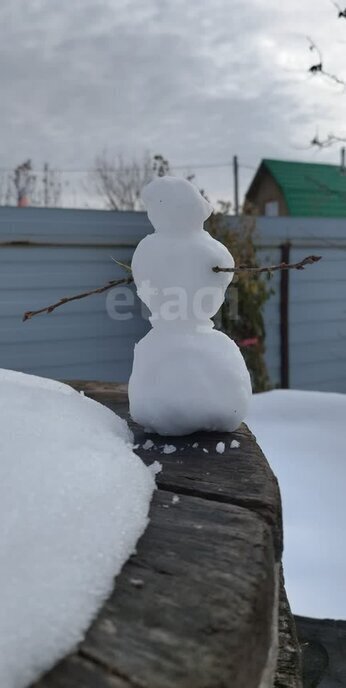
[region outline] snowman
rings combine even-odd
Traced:
[[[234,268],[233,257],[224,245],[212,238],[202,225],[212,212],[212,207],[192,184],[184,179],[167,176],[154,180],[144,188],[142,197],[155,232],[147,236],[140,242],[133,255],[132,270],[139,297],[151,311],[151,330],[135,347],[133,368],[129,383],[130,412],[133,419],[148,431],[164,435],[184,435],[199,431],[235,431],[246,416],[251,396],[250,377],[243,358],[236,344],[225,334],[215,330],[212,319],[223,303],[226,290],[235,273],[215,272],[212,267]]]

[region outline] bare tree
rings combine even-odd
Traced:
[[[50,167],[48,163],[44,164],[43,170],[34,170],[31,160],[28,160],[18,166],[12,171],[4,171],[0,178],[0,205],[16,205],[19,207],[36,206],[43,207],[58,207],[60,203],[62,187],[59,171],[55,170]]]
[[[0,206],[9,206],[15,204],[15,192],[11,175],[8,171],[2,171],[0,177]]]
[[[33,171],[31,160],[29,159],[15,168],[13,180],[16,191],[16,205],[19,207],[25,207],[30,205],[30,198],[33,194],[36,183],[36,176]]]
[[[110,158],[106,151],[96,158],[94,170],[92,172],[92,176],[97,193],[103,198],[106,203],[108,208],[112,210],[138,210],[142,209],[141,198],[140,199],[142,187],[151,181],[155,175],[152,159],[147,153],[141,161],[134,160],[127,161],[120,155],[115,158]]]
[[[35,204],[46,207],[57,207],[60,205],[62,188],[61,177],[59,171],[51,168],[48,163],[45,163],[43,169],[43,174],[38,185],[38,190],[39,196]]]
[[[170,173],[170,166],[168,160],[161,155],[150,156],[147,152],[141,160],[126,160],[120,155],[112,159],[106,151],[96,158],[95,166],[92,172],[92,180],[94,188],[104,201],[110,210],[143,210],[143,205],[141,199],[141,191],[144,186],[157,176],[164,176]]]

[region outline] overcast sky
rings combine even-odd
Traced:
[[[339,160],[339,148],[318,153],[305,148],[318,128],[321,137],[331,132],[346,133],[346,92],[340,87],[308,74],[307,69],[316,59],[308,50],[307,33],[320,45],[327,68],[346,78],[346,19],[337,19],[337,11],[330,0],[291,0],[283,4],[273,0],[52,0],[0,0],[0,106],[1,167],[12,167],[30,156],[37,165],[46,160],[53,166],[65,169],[89,169],[96,154],[105,149],[140,157],[145,150],[164,155],[177,167],[228,163],[234,154],[238,154],[241,166],[241,181],[243,191],[262,157],[335,162]],[[196,169],[198,182],[214,198],[230,198],[232,191],[231,167]]]

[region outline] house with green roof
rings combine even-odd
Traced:
[[[342,166],[326,164],[284,161],[268,159],[263,159],[253,179],[245,196],[245,210],[254,209],[261,215],[274,216],[319,217],[346,217],[346,169]]]

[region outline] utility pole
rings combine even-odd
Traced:
[[[346,150],[345,147],[342,147],[341,150],[341,173],[344,174],[345,174],[346,170],[345,163],[345,154]]]
[[[43,189],[44,207],[48,208],[50,204],[49,201],[49,168],[48,163],[44,163],[43,176]]]
[[[233,157],[233,171],[234,193],[234,212],[237,217],[239,214],[239,169],[238,158],[235,154]]]

